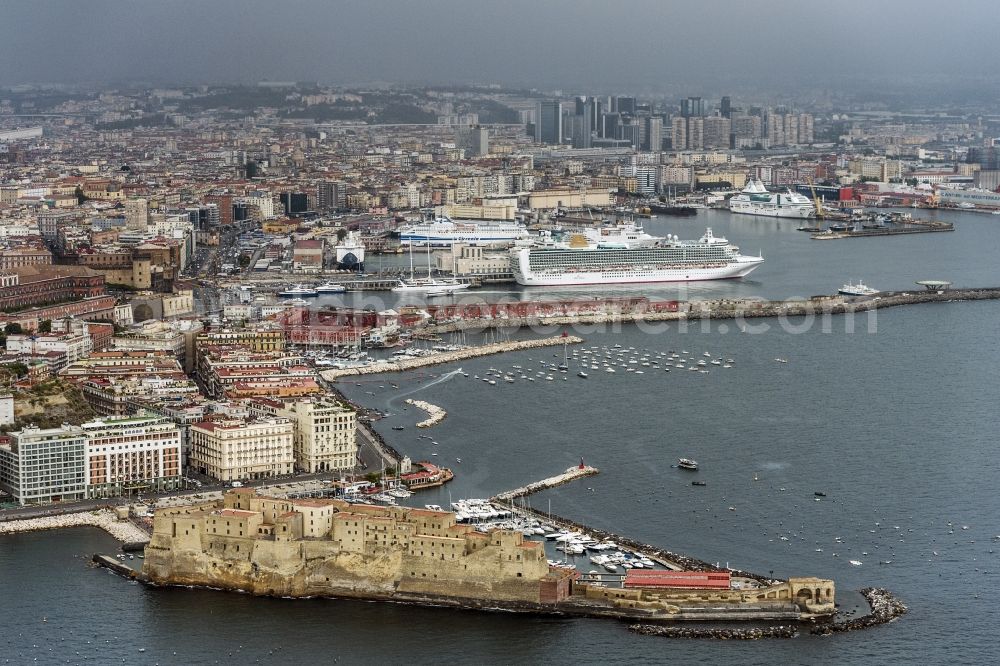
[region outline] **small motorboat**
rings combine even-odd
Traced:
[[[682,469],[693,470],[697,470],[699,466],[697,462],[691,459],[683,458],[678,459],[677,467]]]

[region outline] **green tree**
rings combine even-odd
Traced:
[[[342,242],[346,237],[348,233],[347,229],[340,228],[336,232],[338,242]]]
[[[27,366],[23,363],[19,362],[15,362],[2,366],[5,368],[18,379],[27,375],[28,370]]]
[[[19,323],[13,322],[5,324],[4,331],[6,335],[17,334],[23,334],[23,329]]]
[[[42,320],[39,324],[38,328],[38,332],[43,333],[51,333],[52,327],[52,321],[47,319],[46,320]]]

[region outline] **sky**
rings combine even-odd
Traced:
[[[835,0],[392,0],[2,0],[0,11],[0,85],[36,82],[85,82],[222,83],[293,80],[345,85],[375,82],[430,84],[494,83],[543,88],[594,86],[655,88],[674,84],[746,82],[793,85],[817,77],[841,77],[871,81],[919,81],[921,77],[995,79],[1000,73],[1000,61],[994,54],[1000,19],[1000,5],[994,0]]]

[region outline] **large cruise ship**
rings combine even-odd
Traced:
[[[748,275],[764,261],[762,257],[740,255],[738,247],[721,237],[715,237],[710,229],[697,241],[680,241],[676,236],[663,239],[655,245],[611,246],[589,243],[579,238],[567,245],[524,248],[512,252],[512,270],[517,283],[528,286],[558,286],[602,284],[693,281],[738,278]]]
[[[777,193],[769,192],[764,184],[759,180],[751,180],[741,193],[731,198],[729,202],[730,211],[737,213],[776,217],[807,218],[813,215],[815,211],[815,207],[808,197],[787,189],[783,192]]]
[[[518,222],[490,220],[452,220],[446,217],[440,217],[435,220],[405,225],[399,228],[401,245],[412,245],[450,246],[456,243],[464,243],[476,245],[496,244],[509,244],[529,236],[527,228]]]

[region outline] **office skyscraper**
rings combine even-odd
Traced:
[[[614,107],[612,110],[622,114],[636,115],[636,101],[635,97],[621,96],[617,96],[612,99]]]
[[[662,146],[663,119],[657,116],[650,116],[643,119],[645,128],[642,149],[649,151],[660,151]]]
[[[535,126],[535,138],[536,142],[548,144],[561,144],[563,131],[562,124],[562,104],[554,99],[538,102]]]
[[[720,109],[721,117],[730,118],[732,117],[731,99],[729,96],[724,96],[721,98]]]
[[[706,111],[705,100],[700,97],[689,97],[681,100],[681,115],[686,118],[695,117],[702,117],[706,115]]]

